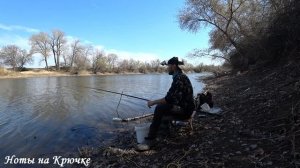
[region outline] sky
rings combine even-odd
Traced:
[[[209,47],[209,29],[203,29],[196,33],[192,33],[180,29],[177,17],[179,11],[185,6],[185,0],[53,0],[49,1],[43,0],[0,0],[0,47],[10,44],[15,44],[25,49],[30,49],[28,42],[30,36],[39,32],[50,32],[54,29],[62,30],[67,36],[69,40],[80,39],[83,43],[90,44],[102,49],[107,53],[115,53],[121,58],[127,59],[132,58],[136,60],[147,61],[156,59],[167,60],[174,56],[185,59],[190,63],[196,65],[200,63],[209,64],[218,64],[218,62],[203,58],[195,59],[190,59],[185,56],[195,48],[205,49]],[[42,67],[45,65],[39,61],[40,57],[36,55],[32,67]]]

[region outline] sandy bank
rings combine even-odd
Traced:
[[[91,72],[85,71],[80,72],[77,74],[72,73],[68,72],[60,71],[54,71],[38,70],[34,70],[19,72],[15,72],[7,70],[1,74],[0,75],[0,79],[4,79],[19,78],[39,77],[49,77],[68,76],[100,76],[119,75],[126,75],[139,74],[143,74],[141,73],[133,73],[129,72],[119,73],[99,73],[95,74]]]

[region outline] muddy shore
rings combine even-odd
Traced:
[[[214,99],[215,105],[222,109],[221,115],[196,115],[193,124],[195,130],[191,131],[185,126],[180,126],[172,127],[169,134],[161,134],[150,150],[143,152],[139,152],[135,150],[136,144],[135,135],[133,130],[120,132],[118,138],[108,146],[97,148],[82,150],[80,153],[82,157],[91,157],[92,161],[91,167],[165,167],[169,168],[182,167],[238,167],[242,168],[265,167],[300,167],[300,121],[299,117],[300,111],[300,69],[299,64],[292,63],[287,65],[279,67],[266,67],[241,73],[236,73],[205,79],[206,89],[212,92]]]

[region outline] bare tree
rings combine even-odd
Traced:
[[[54,60],[56,67],[57,70],[60,70],[60,57],[63,51],[63,46],[66,44],[67,40],[66,40],[64,32],[63,32],[59,30],[53,30],[51,35],[50,38],[50,44],[54,59]]]
[[[116,62],[118,58],[118,56],[116,54],[112,53],[107,55],[107,60],[109,65],[109,69],[112,70],[114,70]]]
[[[96,50],[93,55],[92,60],[92,67],[93,71],[95,74],[100,71],[103,71],[106,67],[107,64],[104,51]]]
[[[186,72],[192,72],[194,68],[193,64],[187,63],[187,61],[185,61],[184,64],[185,65],[181,68]]]
[[[156,72],[160,71],[159,70],[160,65],[161,61],[158,59],[154,60],[152,60],[150,64],[151,64],[151,68]]]
[[[230,27],[234,26],[234,18],[236,18],[237,12],[246,0],[238,0],[240,1],[230,0],[187,0],[186,4],[186,8],[180,11],[179,18],[180,27],[183,29],[187,29],[194,32],[198,31],[201,26],[206,26],[209,24],[221,31],[230,43],[237,49],[239,48],[235,39],[230,33]]]
[[[218,59],[216,58],[222,59],[228,62],[230,62],[230,60],[221,52],[216,51],[211,49],[194,49],[192,52],[188,53],[188,57],[194,58],[197,57],[211,57],[213,59]]]
[[[28,52],[24,49],[20,51],[20,58],[19,56],[17,63],[18,61],[18,65],[19,69],[23,69],[25,64],[31,64],[33,63],[33,59],[32,57],[33,53],[31,52],[32,51]]]
[[[80,43],[80,40],[74,40],[71,45],[70,48],[71,49],[70,54],[70,67],[72,68],[74,63],[82,53],[83,52],[83,48]]]
[[[29,53],[25,50],[23,50],[19,47],[15,45],[7,45],[2,48],[0,53],[0,57],[3,61],[3,64],[6,65],[11,66],[15,72],[16,68],[22,69],[26,63],[32,63],[32,53]]]
[[[74,66],[72,67],[76,67],[79,71],[80,70],[86,69],[89,65],[89,61],[92,56],[93,58],[93,47],[89,45],[80,45],[78,46],[77,47],[77,52],[75,57],[74,58]],[[76,49],[74,48],[73,48],[74,50]]]
[[[118,62],[118,66],[121,71],[125,71],[129,69],[128,66],[129,68],[129,60],[123,59],[125,60],[121,60]]]
[[[67,68],[68,68],[69,64],[70,66],[70,61],[69,56],[70,58],[70,53],[69,46],[68,45],[64,45],[61,49],[61,55],[63,59],[64,63],[64,67]]]
[[[80,58],[82,59],[79,61],[77,61],[77,65],[82,68],[84,69],[85,68],[89,66],[90,66],[90,62],[89,61],[90,59],[93,55],[93,50],[94,50],[93,46],[89,45],[84,45],[86,46],[82,46],[82,53]]]
[[[19,53],[19,47],[15,45],[9,45],[5,46],[1,49],[0,56],[2,58],[4,66],[5,65],[7,65],[12,67],[14,71],[15,69],[16,71],[18,57]]]
[[[181,10],[178,16],[180,26],[182,29],[186,29],[190,31],[195,32],[199,31],[201,28],[209,25],[213,28],[210,34],[210,42],[212,45],[211,49],[217,49],[222,52],[227,53],[235,49],[239,53],[244,53],[243,47],[240,42],[244,38],[252,39],[256,39],[257,32],[261,31],[267,26],[263,20],[267,20],[268,18],[266,7],[267,7],[267,0],[255,0],[251,1],[243,0],[187,0],[185,8]]]
[[[127,67],[124,68],[130,72],[134,72],[138,70],[139,65],[139,61],[137,61],[131,58],[132,59],[129,59]]]
[[[31,48],[31,52],[34,53],[39,53],[43,56],[43,60],[45,61],[46,68],[48,71],[48,58],[50,54],[51,47],[50,46],[50,41],[49,36],[48,34],[44,32],[40,32],[40,33],[32,35],[29,40],[30,42]]]

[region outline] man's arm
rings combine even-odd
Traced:
[[[165,99],[166,98],[162,98],[160,99],[155,100],[151,101],[148,101],[147,105],[149,106],[147,107],[150,107],[157,104],[166,104],[167,103]]]

